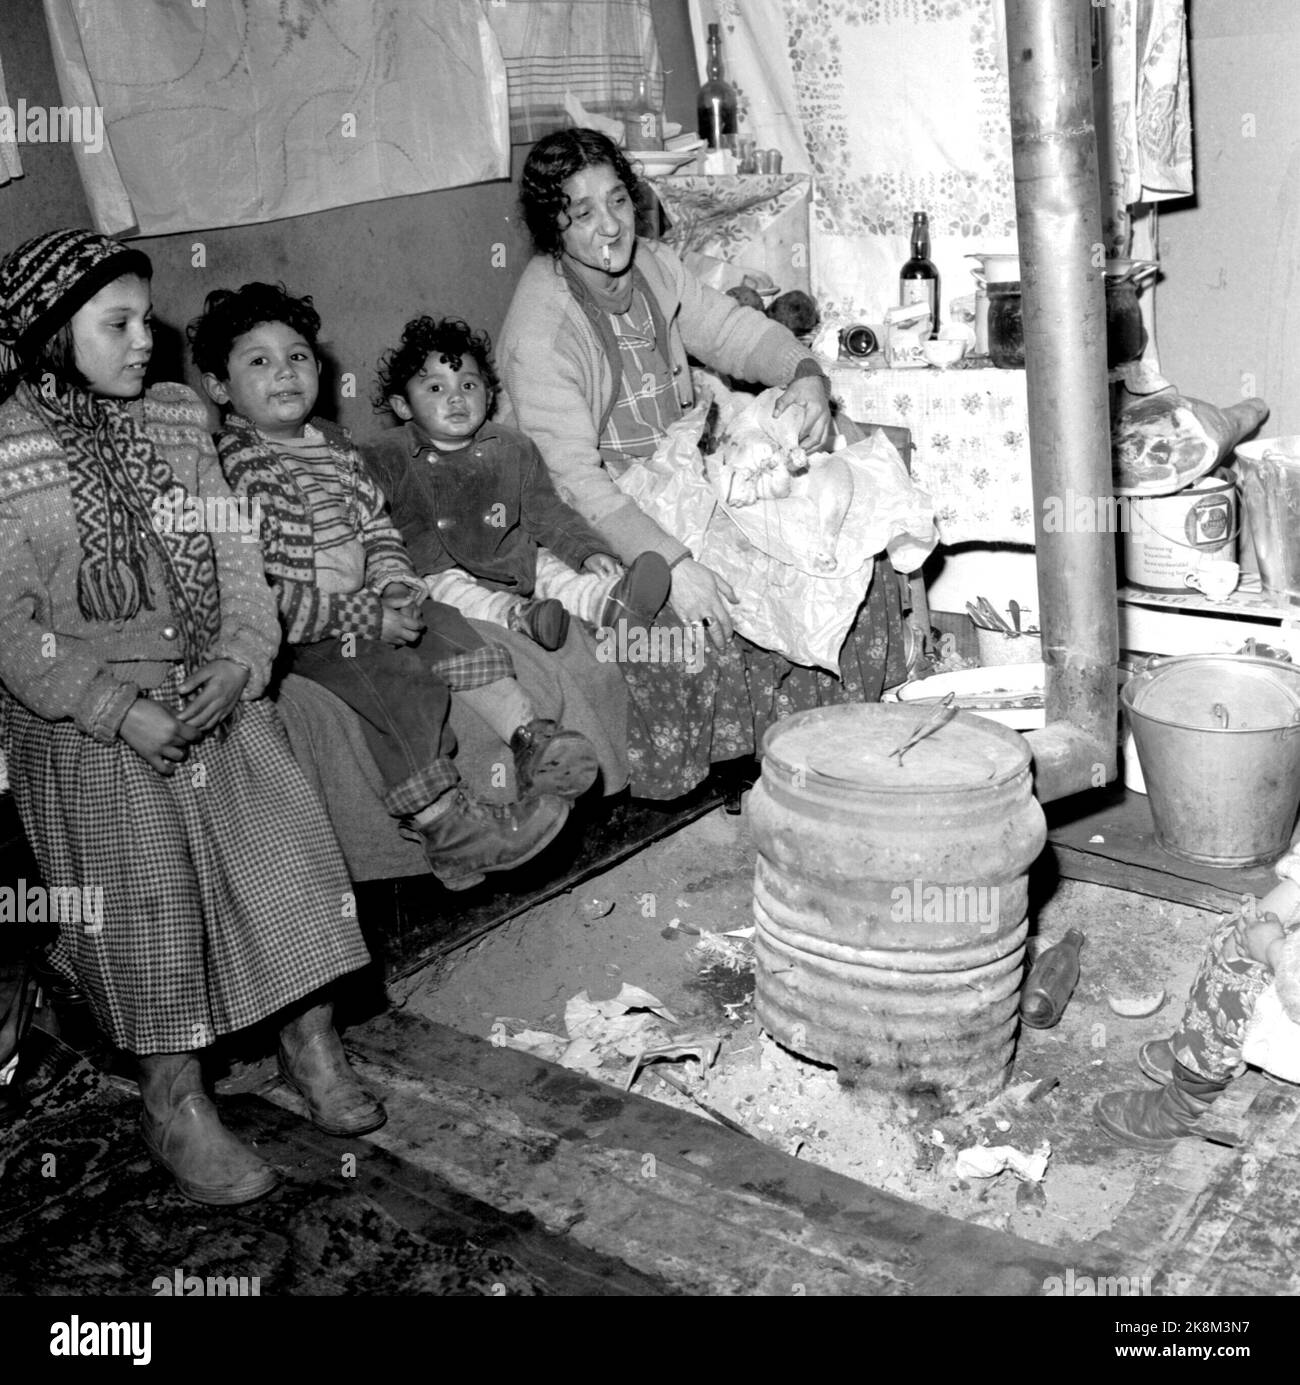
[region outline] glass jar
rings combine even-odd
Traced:
[[[1018,282],[988,283],[988,347],[993,366],[1004,369],[1023,368],[1025,364],[1024,340],[1021,301],[1021,286]]]

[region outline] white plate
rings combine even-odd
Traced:
[[[899,701],[927,704],[936,702],[951,692],[956,693],[955,706],[967,708],[976,714],[1017,730],[1038,729],[1045,725],[1045,707],[997,706],[997,702],[1003,699],[1009,704],[1027,697],[1044,695],[1046,674],[1043,662],[979,668],[934,676],[907,684],[898,691]]]
[[[685,164],[695,159],[700,149],[692,149],[684,151],[637,151],[629,153],[628,157],[634,168],[640,171],[643,176],[649,178],[661,177],[672,173]]]

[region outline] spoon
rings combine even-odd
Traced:
[[[937,705],[928,717],[920,723],[907,740],[887,754],[886,759],[896,755],[901,768],[903,756],[908,750],[938,730],[955,716],[958,709],[952,705],[956,696],[955,692],[949,692]]]

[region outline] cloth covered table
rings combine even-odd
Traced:
[[[842,363],[828,367],[833,395],[851,418],[909,428],[913,441],[912,476],[917,485],[931,496],[941,543],[1035,544],[1025,371],[992,369],[940,370],[931,368],[887,370]]]

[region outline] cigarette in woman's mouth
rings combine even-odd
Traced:
[[[611,254],[609,245],[602,246],[602,258],[603,266],[606,271],[610,270],[611,260]]]

